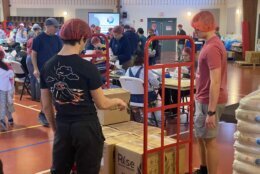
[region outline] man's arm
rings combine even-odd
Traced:
[[[221,78],[221,68],[215,68],[217,69],[210,70],[210,82],[209,99],[208,111],[213,111],[215,113],[218,102],[220,90]],[[214,115],[212,116],[207,116],[208,118],[207,117],[206,123],[208,128],[214,128],[216,126],[215,123],[216,116]]]
[[[54,110],[52,102],[51,91],[50,93],[49,89],[41,89],[41,102],[42,100],[43,111],[46,116],[48,121],[49,121],[50,125],[55,133],[56,130],[56,124],[54,116],[55,114],[54,115]]]
[[[34,72],[33,73],[36,78],[39,78],[40,75],[37,63],[37,52],[33,50],[32,51],[31,55],[32,59],[32,62],[34,70]]]

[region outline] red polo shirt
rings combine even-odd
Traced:
[[[223,43],[222,42],[217,36],[214,36],[208,40],[204,45],[200,53],[198,60],[198,68],[196,74],[196,100],[201,103],[208,104],[209,104],[209,100],[210,80],[210,70],[216,69],[217,68],[221,68],[221,81],[219,98],[218,100],[218,104],[223,104],[227,102],[228,95],[227,94],[227,57],[226,50]]]

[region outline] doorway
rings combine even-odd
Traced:
[[[177,19],[175,18],[148,18],[147,25],[147,29],[151,28],[151,27],[154,22],[157,26],[157,30],[159,35],[176,35]],[[176,52],[176,40],[167,40],[163,41],[160,41],[161,50],[162,52],[169,51],[173,52],[172,51]]]

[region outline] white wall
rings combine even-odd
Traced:
[[[121,12],[127,12],[127,19],[124,19],[123,22],[132,25],[136,28],[141,27],[147,32],[147,18],[177,18],[177,24],[179,23],[183,24],[185,32],[192,35],[193,30],[190,24],[193,15],[200,11],[202,9],[220,9],[220,30],[221,34],[226,34],[226,10],[225,1],[219,0],[218,1],[210,0],[170,0],[166,1],[166,0],[159,1],[151,0],[136,1],[128,0],[123,0]],[[188,11],[192,13],[192,15],[188,17],[187,13]],[[143,22],[139,21],[143,18]]]
[[[11,16],[15,16],[18,15],[17,12],[17,8],[42,9],[41,10],[45,8],[52,8],[54,12],[54,16],[59,17],[60,17],[64,16],[65,20],[76,17],[75,13],[76,9],[111,9],[116,12],[116,0],[10,0],[11,7],[10,10]],[[65,10],[69,14],[65,17],[63,14]],[[35,14],[31,14],[30,16],[35,16]],[[42,14],[41,14],[37,16],[42,16]]]
[[[242,33],[242,28],[243,12],[243,7],[242,0],[226,0],[226,5],[227,11],[232,9],[232,8],[236,10],[232,12],[235,13],[235,19],[233,19],[233,16],[226,15],[227,19],[228,17],[227,22],[233,23],[231,22],[234,21],[234,26],[231,25],[231,27],[234,27],[234,32],[233,34],[237,35],[241,35]],[[227,13],[228,15],[228,12]]]

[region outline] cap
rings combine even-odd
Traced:
[[[18,25],[24,27],[24,25],[25,24],[21,23]]]
[[[61,28],[60,33],[60,35],[61,39],[66,40],[79,40],[83,37],[87,39],[90,38],[91,38],[91,30],[88,24],[84,21],[83,20],[74,18],[75,19],[71,19],[65,22]]]
[[[191,25],[193,28],[203,32],[207,32],[215,30],[216,26],[214,17],[212,13],[208,11],[202,11],[198,13],[197,13],[193,18],[191,22]]]
[[[37,29],[41,30],[41,28],[39,24],[35,23],[32,27],[33,30],[39,30]]]
[[[55,18],[47,18],[45,21],[45,25],[48,26],[52,26],[59,27],[60,26],[58,22]]]

